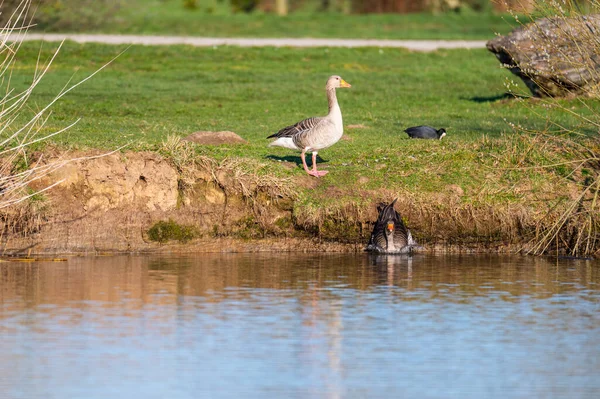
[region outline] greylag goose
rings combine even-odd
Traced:
[[[437,139],[441,140],[446,134],[446,130],[444,128],[438,129],[428,126],[418,126],[414,127],[406,128],[405,132],[412,138],[431,139]]]
[[[343,134],[343,129],[342,114],[336,96],[336,88],[352,87],[339,76],[335,75],[329,78],[326,85],[326,89],[329,108],[329,112],[326,116],[320,117],[313,117],[302,120],[293,125],[287,126],[266,138],[278,138],[269,145],[272,146],[279,146],[296,150],[301,150],[301,157],[304,169],[308,174],[317,177],[321,177],[329,172],[317,170],[316,159],[319,150],[329,147],[339,141]],[[306,162],[305,155],[308,151],[312,152],[312,170],[309,169]]]
[[[410,254],[416,250],[423,249],[414,240],[409,230],[403,222],[400,215],[394,208],[397,198],[389,204],[383,203],[378,206],[379,215],[372,233],[366,250],[372,252],[384,254]]]

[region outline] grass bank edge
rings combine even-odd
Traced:
[[[476,174],[486,172],[484,182],[478,191],[467,192],[457,185],[448,185],[437,191],[421,191],[398,187],[380,187],[376,189],[362,189],[363,182],[334,185],[327,177],[320,179],[306,177],[299,168],[291,177],[287,171],[280,173],[278,166],[253,159],[228,159],[217,161],[195,153],[191,143],[177,144],[176,150],[160,151],[170,161],[181,166],[195,164],[208,171],[215,185],[243,197],[246,202],[269,199],[274,202],[283,201],[286,207],[292,204],[292,230],[325,240],[357,244],[367,239],[376,216],[375,206],[380,202],[388,202],[398,197],[397,208],[424,245],[462,245],[466,247],[491,249],[506,246],[512,249],[525,248],[544,223],[551,225],[553,221],[547,215],[558,214],[578,192],[580,183],[575,178],[567,187],[560,170],[530,165],[547,150],[547,157],[557,160],[556,148],[541,147],[537,137],[520,137],[521,146],[530,146],[536,154],[519,158],[515,164],[515,138],[485,139],[481,145],[498,147],[498,156],[481,160],[470,165]],[[254,182],[246,185],[252,187],[260,186],[254,193],[242,192],[238,183],[225,176],[242,176]],[[180,151],[187,151],[186,161],[181,163]],[[257,226],[269,235],[270,226]],[[216,169],[228,171],[220,174]],[[265,194],[260,200],[257,194]],[[570,162],[566,157],[562,162]]]

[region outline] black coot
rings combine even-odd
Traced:
[[[419,126],[407,128],[405,131],[411,138],[432,139],[442,139],[446,134],[446,130],[443,128],[437,130],[431,126]]]

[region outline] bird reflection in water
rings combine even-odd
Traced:
[[[385,274],[386,281],[389,286],[396,285],[398,279],[394,276],[400,273],[404,270],[406,270],[406,279],[409,289],[412,281],[413,263],[416,256],[406,255],[381,255],[373,254],[369,256],[371,265],[376,267],[376,268],[381,274]]]

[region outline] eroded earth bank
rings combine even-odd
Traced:
[[[396,206],[418,241],[429,251],[459,251],[500,252],[517,251],[527,247],[541,214],[537,208],[507,203],[498,205],[475,204],[464,200],[461,187],[447,187],[444,191],[426,198],[408,193],[401,195],[389,189],[359,192],[360,202],[345,202],[343,189],[335,187],[328,188],[329,196],[341,198],[334,206],[310,207],[302,199],[303,193],[328,181],[307,176],[274,177],[241,160],[218,161],[200,156],[190,159],[179,155],[167,156],[154,152],[124,152],[71,162],[35,184],[38,189],[57,181],[61,183],[19,209],[5,225],[2,240],[3,254],[136,252],[157,251],[358,251],[363,251],[377,214],[376,204],[400,196]],[[65,154],[55,153],[52,157],[59,158]],[[93,156],[98,154],[86,153],[77,156]]]

